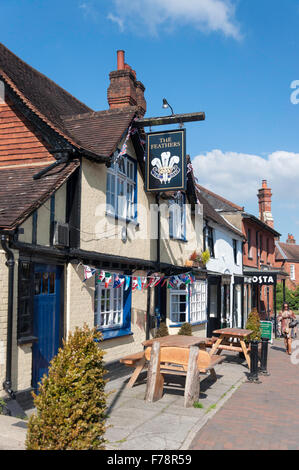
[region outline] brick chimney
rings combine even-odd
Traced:
[[[110,84],[107,93],[109,105],[110,109],[119,109],[131,106],[137,106],[140,117],[143,117],[146,111],[146,102],[144,95],[145,87],[141,82],[136,80],[136,73],[129,65],[125,63],[125,52],[122,50],[117,50],[117,70],[110,72],[109,76],[110,80]]]
[[[288,244],[294,244],[294,245],[296,244],[296,240],[295,240],[293,235],[292,234],[288,234],[288,238],[286,242]]]
[[[262,187],[263,188],[259,189],[258,195],[259,205],[259,217],[261,221],[262,221],[271,227],[274,228],[274,222],[273,217],[271,211],[271,201],[272,195],[271,190],[267,185],[267,181],[263,179],[262,183]]]

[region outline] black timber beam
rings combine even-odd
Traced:
[[[205,112],[198,112],[196,113],[180,114],[170,115],[172,116],[154,117],[150,118],[138,119],[134,121],[134,126],[139,128],[157,126],[174,124],[187,122],[204,121],[205,119]]]

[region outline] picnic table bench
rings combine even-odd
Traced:
[[[209,371],[215,380],[216,378],[215,365],[222,363],[226,356],[212,355],[193,344],[190,348],[165,346],[162,348],[159,342],[154,342],[152,346],[147,348],[145,352],[145,356],[149,361],[146,395],[145,398],[147,401],[154,402],[162,398],[164,383],[164,376],[170,374],[186,376],[186,380],[184,394],[184,407],[190,407],[199,398],[200,390],[200,374],[205,374]]]
[[[164,337],[151,339],[146,341],[142,343],[145,347],[151,346],[154,341],[158,341],[161,345],[161,347],[167,346],[188,347],[193,344],[198,345],[201,349],[205,349],[207,347],[211,347],[217,339],[216,337],[210,338],[187,337],[182,335],[170,335]],[[136,368],[125,388],[132,388],[139,376],[141,372],[145,369],[147,364],[147,360],[145,356],[145,350],[139,352],[128,355],[118,360],[127,367]]]
[[[240,352],[244,354],[247,364],[250,370],[250,357],[249,350],[250,352],[249,344],[247,347],[245,340],[249,338],[253,331],[252,330],[236,328],[223,328],[225,329],[214,330],[213,333],[219,335],[211,348],[210,355],[214,355],[215,353],[220,354],[222,350]]]

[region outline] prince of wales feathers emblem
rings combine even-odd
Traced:
[[[159,180],[161,184],[165,183],[165,184],[170,182],[172,178],[174,178],[180,171],[180,170],[177,164],[179,163],[180,159],[178,156],[171,156],[171,152],[163,152],[161,155],[161,160],[158,158],[154,158],[151,163],[154,168],[151,171],[151,175],[155,178]]]

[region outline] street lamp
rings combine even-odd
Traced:
[[[174,114],[174,113],[173,109],[166,99],[164,97],[163,99],[163,103],[162,108],[164,108],[165,109],[169,107],[171,110],[173,116]]]

